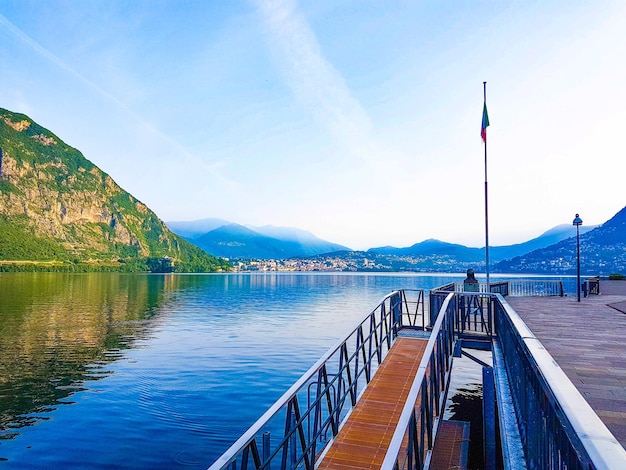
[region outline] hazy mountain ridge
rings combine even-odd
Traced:
[[[388,271],[459,271],[471,267],[478,270],[485,270],[485,248],[474,248],[433,239],[429,239],[404,248],[384,247],[372,248],[366,251],[354,251],[344,247],[333,250],[333,244],[327,241],[318,251],[311,254],[293,254],[299,247],[292,242],[319,238],[309,233],[294,228],[266,226],[254,229],[230,223],[198,236],[199,230],[195,232],[196,238],[190,240],[209,252],[234,259],[281,260],[302,260],[301,266],[295,269],[310,270]],[[526,242],[505,246],[490,246],[490,263],[492,271],[529,272],[572,273],[572,255],[571,244],[575,237],[575,227],[568,224],[561,224]],[[518,266],[508,261],[563,242],[566,248],[561,257],[565,260],[555,263],[542,257],[541,262],[548,267],[534,263],[532,270],[524,263]],[[600,228],[600,234],[605,230],[611,230],[612,238],[603,238],[595,244],[609,246],[612,240],[620,241],[622,227],[610,228],[614,225],[608,222],[602,226],[580,226],[581,236]],[[620,263],[614,265],[605,261],[602,266],[589,265],[595,269],[603,268],[600,272],[620,270]],[[222,219],[205,219],[197,222],[197,226],[209,226],[224,223]],[[186,229],[191,232],[194,222],[170,223],[173,229]],[[274,235],[283,239],[275,238],[267,235]],[[294,264],[290,262],[291,270]]]
[[[303,256],[307,256],[350,249],[344,246],[323,240],[309,232],[300,229],[289,227],[278,227],[269,225],[260,227],[245,226],[220,219],[209,218],[195,221],[171,222],[166,223],[172,230],[207,252],[217,256],[229,258],[282,259]]]
[[[368,252],[382,254],[400,256],[451,256],[461,262],[484,262],[485,256],[485,247],[475,248],[441,241],[434,239],[429,239],[405,248],[386,247],[374,248],[369,249]],[[529,252],[552,245],[575,235],[575,229],[572,225],[561,224],[526,242],[503,246],[490,246],[489,250],[490,258],[490,264],[522,255]],[[598,226],[580,226],[581,234],[592,230]]]
[[[423,272],[463,272],[468,268],[472,268],[480,272],[485,270],[485,248],[471,248],[430,239],[406,248],[383,247],[364,251],[341,252],[314,256],[302,261],[298,268],[302,270],[325,271],[330,270],[375,272],[394,271]],[[560,225],[548,231],[543,235],[522,244],[500,247],[490,247],[490,272],[565,274],[575,274],[576,266],[575,227],[567,225]],[[626,272],[626,208],[604,225],[587,227],[581,231],[581,270],[592,275],[604,275]],[[510,260],[494,261],[491,253],[494,248],[498,256],[542,244],[546,246]],[[555,244],[549,244],[556,238],[563,239]]]
[[[195,271],[214,271],[227,267],[227,263],[207,254],[170,231],[148,207],[118,186],[112,178],[83,156],[81,152],[64,143],[61,139],[26,116],[0,108],[0,257],[2,269],[24,269],[26,265],[33,269],[90,270],[94,269],[117,270],[146,270],[149,258],[170,257],[176,270]]]
[[[233,224],[233,222],[217,218],[207,218],[191,221],[166,221],[165,224],[171,231],[187,239],[194,239],[220,227]]]

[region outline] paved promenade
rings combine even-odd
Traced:
[[[550,353],[573,383],[620,443],[626,448],[626,281],[600,281],[600,295],[592,295],[585,298],[581,296],[581,303],[577,302],[576,295],[565,297],[510,297],[506,299]]]

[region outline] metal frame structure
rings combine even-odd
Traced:
[[[494,313],[493,300],[493,295],[482,293],[466,293],[456,291],[455,296],[456,300],[454,304],[457,310],[455,317],[455,332],[459,334],[470,333],[473,335],[479,334],[483,334],[490,338],[493,334],[493,319]],[[431,328],[438,319],[438,315],[444,312],[443,306],[447,297],[451,291],[441,290],[437,289],[430,292],[429,302],[430,307]]]
[[[211,466],[209,470],[226,469],[289,469],[302,468],[312,470],[322,450],[338,433],[341,426],[395,341],[400,328],[420,328],[427,322],[424,318],[424,292],[420,290],[395,291],[386,296],[375,309],[362,320],[359,325],[333,347],[314,365],[252,426]]]
[[[527,468],[556,469],[626,469],[626,452],[544,347],[519,316],[502,297],[497,295],[495,322],[497,334],[496,374],[504,375],[515,413],[518,432]],[[519,451],[507,441],[506,433],[502,433],[504,468],[520,469]],[[501,395],[500,402],[508,401]],[[508,453],[506,449],[513,449],[513,453]]]
[[[456,298],[453,293],[448,293],[442,305],[442,311],[438,316],[404,407],[381,468],[386,470],[423,469],[431,459],[435,435],[444,410],[449,382],[449,376],[453,358],[455,331]]]
[[[561,280],[548,279],[540,280],[533,280],[520,279],[516,280],[509,280],[490,283],[489,293],[498,293],[504,296],[564,296],[563,284]],[[456,282],[454,285],[454,292],[464,292],[464,282]],[[487,293],[487,283],[481,283],[478,290],[482,293]],[[451,284],[444,286],[449,291]]]
[[[431,330],[430,338],[381,468],[385,470],[421,470],[429,467],[436,434],[443,414],[456,342],[457,338],[473,338],[493,344],[496,397],[504,469],[626,469],[626,452],[538,340],[500,294],[454,292],[452,284],[430,292],[431,319],[424,318],[424,291],[393,291],[348,335],[329,351],[260,418],[209,470],[314,469],[317,460],[321,458],[389,351],[402,328]],[[528,295],[559,295],[559,288],[539,289],[536,283]],[[505,290],[519,292],[512,280]]]

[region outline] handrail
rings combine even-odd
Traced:
[[[423,468],[434,445],[434,436],[445,405],[445,391],[448,385],[451,357],[453,353],[454,318],[456,310],[454,293],[449,293],[444,301],[434,326],[414,380],[381,467],[385,470],[391,470],[399,468]],[[419,416],[417,416],[416,404],[420,399]]]
[[[491,282],[489,286],[489,293],[498,293],[504,296],[564,296],[563,284],[561,280],[548,279],[538,280],[518,279],[520,280],[512,280]],[[465,292],[465,286],[463,282],[456,282],[454,285],[454,292]],[[488,291],[486,283],[479,283],[479,292],[484,293]],[[450,284],[436,288],[436,290],[441,290],[450,291]]]
[[[544,280],[512,280],[508,281],[509,285],[508,291],[508,295],[513,296],[564,296],[563,282],[559,280],[548,279]]]
[[[490,336],[493,334],[493,314],[494,312],[492,303],[493,295],[482,292],[467,293],[462,292],[454,292],[457,299],[456,305],[458,310],[455,321],[457,322],[457,332],[462,333],[484,333]],[[432,326],[436,321],[439,314],[444,311],[442,307],[449,292],[436,289],[430,291],[429,297],[430,309],[430,325]]]
[[[349,333],[332,347],[253,424],[208,470],[215,470],[229,468],[248,469],[266,469],[273,463],[272,468],[286,469],[301,466],[312,470],[321,451],[338,432],[343,421],[395,341],[398,331],[407,315],[406,307],[416,302],[408,302],[404,291],[394,291],[383,298],[377,307],[373,310]],[[419,302],[423,302],[423,291],[419,291],[415,313],[419,308]],[[275,442],[270,442],[270,434],[277,437]],[[308,403],[301,407],[300,403]]]
[[[556,362],[515,311],[501,296],[497,295],[498,313],[495,317],[499,344],[503,352],[504,362],[517,414],[521,438],[529,468],[573,468],[626,469],[626,451],[608,429]]]
[[[517,417],[520,441],[529,468],[561,468],[618,469],[626,468],[626,452],[518,315],[499,294],[434,291],[430,293],[431,303],[439,309],[431,313],[433,323],[431,334],[381,468],[386,470],[421,469],[428,466],[445,401],[456,334],[470,333],[473,338],[480,334],[497,342],[506,374]],[[403,323],[416,328],[420,302],[423,310],[423,292],[419,291],[417,302],[408,302],[405,291],[394,291],[382,299],[379,305],[354,329],[325,354],[240,438],[208,469],[257,470],[273,468],[282,470],[300,468],[314,470],[316,462],[324,453],[393,344]],[[277,417],[282,419],[282,426],[268,424]],[[308,407],[299,406],[308,391]],[[270,444],[270,428],[279,442]],[[408,306],[416,303],[415,313]]]
[[[476,318],[484,318],[488,335],[496,341],[504,363],[513,399],[521,443],[528,468],[561,469],[565,468],[614,469],[626,469],[626,452],[558,365],[501,294],[475,294],[459,292],[452,294],[446,291],[435,290],[430,293],[432,305],[440,306],[440,310],[432,312],[436,320],[433,330],[433,335],[448,317],[454,318],[455,334],[461,334],[468,331],[474,334],[477,328],[463,320],[470,307],[470,313],[474,305],[486,307],[486,313],[478,312],[478,307],[472,315]],[[417,420],[412,409],[427,380],[420,369],[394,437],[383,467],[388,470],[402,468],[423,469],[426,453],[416,454],[419,458],[408,458],[406,454],[394,457],[394,453],[407,448],[398,446],[406,436],[406,427]],[[424,449],[425,442],[409,441],[408,448]],[[545,295],[547,290],[537,291],[533,289],[534,295]],[[430,353],[427,347],[422,360],[427,361]],[[415,427],[411,439],[420,439]],[[431,424],[437,427],[437,419],[432,419]],[[559,295],[557,290],[552,290],[551,295]]]
[[[424,298],[424,291],[417,289],[405,289],[400,291],[402,294],[403,309],[402,326],[404,328],[418,328],[422,330],[426,330],[426,322]],[[410,300],[406,293],[411,292],[417,293],[417,298]],[[422,322],[418,322],[420,318]]]

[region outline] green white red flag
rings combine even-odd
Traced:
[[[482,119],[481,133],[482,141],[486,143],[487,134],[486,129],[489,125],[489,120],[487,110],[486,103],[484,103]]]

